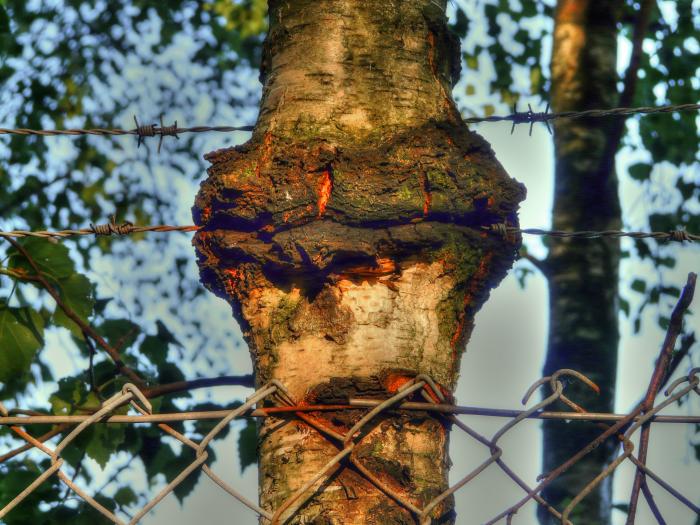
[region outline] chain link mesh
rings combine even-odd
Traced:
[[[526,494],[522,499],[506,508],[485,524],[490,525],[503,520],[510,524],[519,510],[532,499],[545,509],[560,523],[572,525],[569,517],[576,506],[623,463],[629,461],[683,505],[700,516],[700,508],[634,454],[633,435],[648,422],[656,422],[662,409],[694,393],[700,396],[700,368],[695,368],[688,375],[675,381],[665,392],[666,398],[647,411],[636,409],[623,417],[613,414],[602,414],[617,422],[559,468],[543,477],[536,486],[531,487],[504,462],[502,449],[499,443],[504,436],[525,419],[542,416],[546,408],[559,400],[572,408],[573,412],[553,413],[584,420],[586,412],[565,395],[565,386],[572,378],[592,388],[598,389],[586,376],[573,370],[564,369],[537,381],[528,389],[522,401],[526,405],[534,393],[542,388],[549,387],[547,398],[520,411],[490,437],[484,436],[458,418],[459,407],[453,406],[451,413],[443,408],[448,405],[441,388],[428,376],[420,375],[404,384],[393,397],[375,402],[349,431],[341,434],[317,422],[312,412],[305,413],[297,410],[299,406],[281,382],[273,381],[258,389],[238,408],[220,413],[218,422],[198,443],[164,423],[158,423],[159,429],[195,452],[195,459],[159,492],[129,520],[128,524],[136,524],[191,474],[199,468],[224,491],[269,523],[279,525],[292,517],[337,470],[352,466],[396,504],[411,512],[421,525],[429,524],[438,517],[433,512],[442,501],[466,487],[487,469],[495,465]],[[262,401],[282,410],[286,408],[303,422],[340,448],[314,476],[275,509],[267,510],[247,498],[217,475],[207,463],[209,445],[233,420],[252,415],[274,417],[275,412],[269,413],[255,408]],[[456,483],[421,507],[387,485],[355,456],[355,450],[363,439],[363,432],[380,414],[415,409],[425,409],[431,405],[436,408],[435,414],[461,430],[464,438],[474,440],[485,447],[487,454],[483,462]],[[88,427],[107,423],[122,406],[129,405],[138,415],[126,416],[129,423],[153,422],[157,417],[144,393],[132,384],[127,384],[121,391],[105,402],[97,412],[84,417],[52,448],[28,433],[20,425],[32,424],[34,416],[11,417],[7,408],[0,403],[0,424],[9,425],[12,431],[32,448],[41,451],[51,459],[51,465],[20,493],[0,509],[0,521],[51,476],[56,475],[64,485],[111,522],[122,525],[127,522],[96,501],[95,496],[80,487],[65,472],[61,453]],[[558,476],[607,438],[616,435],[622,444],[621,451],[612,463],[594,477],[563,510],[556,509],[541,496],[542,490]],[[483,409],[482,416],[503,417],[504,414]],[[407,398],[419,395],[425,399],[425,403],[409,402]],[[188,413],[187,419],[196,419],[196,414]],[[57,416],[44,416],[40,421],[45,423],[48,418]],[[591,421],[600,421],[599,417],[591,417]]]

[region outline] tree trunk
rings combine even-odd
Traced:
[[[544,373],[548,375],[560,368],[573,368],[587,375],[602,388],[598,397],[589,390],[570,385],[566,394],[589,411],[613,412],[618,348],[618,273],[620,258],[619,242],[615,240],[577,240],[559,239],[551,245],[546,265],[549,282],[550,323],[548,347]],[[555,112],[614,106],[617,101],[616,74],[618,18],[623,3],[619,0],[559,0],[556,10],[552,62],[552,106]],[[620,229],[621,215],[615,171],[604,160],[610,123],[605,119],[556,120],[555,131],[556,172],[553,217],[553,228],[567,230],[601,230]],[[543,426],[544,472],[549,471],[558,466],[602,432],[594,425],[546,421]],[[543,496],[554,505],[562,508],[609,462],[617,444],[610,439],[546,489]],[[601,485],[576,508],[571,520],[577,525],[609,523],[612,503],[612,485],[609,477],[608,482]],[[540,523],[551,523],[551,516],[540,509]]]
[[[270,30],[265,43],[261,77],[264,87],[259,118],[251,141],[241,146],[208,154],[209,172],[192,210],[200,230],[195,237],[202,282],[231,304],[251,351],[258,386],[278,378],[301,403],[345,403],[351,397],[388,397],[418,373],[430,374],[449,396],[456,384],[460,354],[472,329],[474,314],[513,262],[520,238],[505,239],[483,231],[482,226],[497,223],[517,224],[516,211],[525,189],[507,177],[485,140],[466,129],[451,98],[451,86],[459,67],[459,42],[447,31],[444,0],[368,0],[269,1]],[[392,414],[373,419],[355,450],[355,459],[379,479],[421,508],[446,488],[448,480],[448,427],[432,414]],[[274,511],[338,452],[338,446],[298,419],[266,419],[260,429],[260,498],[262,507]],[[282,514],[287,523],[351,524],[414,523],[414,517],[347,463],[343,463],[309,492],[305,505],[292,515]],[[310,414],[317,423],[343,434],[362,416],[362,411]],[[431,514],[440,524],[453,521],[453,502],[448,498]]]

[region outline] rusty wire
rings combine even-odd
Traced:
[[[667,399],[642,414],[633,410],[629,415],[603,414],[605,420],[618,422],[604,434],[613,435],[617,429],[622,432],[622,452],[615,460],[585,486],[562,512],[551,506],[540,494],[543,488],[554,479],[551,472],[533,489],[503,461],[499,440],[523,420],[551,414],[562,419],[586,419],[587,414],[564,394],[566,375],[595,389],[599,388],[583,375],[573,370],[564,369],[533,383],[522,400],[524,405],[538,389],[549,386],[550,392],[543,400],[522,411],[495,411],[486,408],[477,414],[484,416],[508,417],[509,421],[489,438],[478,433],[457,417],[463,408],[448,404],[438,385],[429,376],[421,375],[407,382],[390,399],[354,401],[344,408],[367,411],[346,433],[339,433],[319,423],[295,401],[281,383],[272,381],[256,391],[237,409],[203,413],[183,413],[183,418],[171,418],[172,414],[153,414],[151,405],[140,389],[130,384],[104,403],[96,413],[84,416],[32,416],[12,417],[11,412],[0,403],[0,425],[7,425],[32,448],[38,449],[51,459],[51,465],[12,500],[0,509],[0,520],[10,512],[35,489],[55,474],[63,484],[113,523],[121,525],[127,523],[107,509],[63,471],[64,463],[60,453],[91,425],[113,423],[157,423],[160,429],[194,451],[194,459],[184,470],[164,487],[127,522],[134,525],[193,472],[200,469],[220,487],[269,523],[279,525],[292,517],[335,472],[351,465],[389,498],[413,514],[421,525],[432,523],[435,509],[441,502],[466,486],[488,468],[495,465],[525,492],[525,497],[490,520],[487,525],[504,520],[511,524],[521,506],[533,499],[560,523],[574,525],[568,518],[575,506],[628,459],[646,475],[693,512],[700,514],[700,508],[635,456],[631,436],[647,423],[664,421],[659,412],[671,404],[693,392],[700,394],[700,369],[692,369],[688,375],[677,380],[666,390]],[[209,456],[207,450],[212,440],[235,419],[247,416],[274,417],[284,413],[295,415],[337,446],[338,450],[317,473],[275,509],[264,509],[244,496],[215,474],[207,462]],[[362,432],[380,415],[405,410],[424,410],[434,408],[434,413],[452,423],[472,439],[482,444],[488,453],[483,462],[453,485],[421,507],[385,483],[355,456],[355,450],[365,437]],[[27,433],[20,425],[58,421],[75,427],[52,448]],[[186,419],[218,419],[217,424],[197,443],[171,427],[166,422]],[[560,400],[570,407],[577,407],[574,412],[544,412],[545,408]],[[113,415],[123,405],[130,405],[139,415]],[[405,401],[407,397],[420,393],[426,402]],[[261,401],[272,402],[272,407],[254,408]],[[583,451],[590,449],[605,438],[602,434]],[[320,411],[324,405],[308,407],[310,411]],[[328,405],[329,409],[338,410],[337,405]],[[678,418],[666,421],[681,422]],[[593,416],[592,421],[602,420]]]
[[[467,123],[482,123],[512,121],[511,135],[518,124],[530,124],[529,131],[530,136],[535,122],[543,122],[551,134],[550,121],[562,119],[599,118],[627,116],[637,114],[645,115],[650,114],[658,114],[700,110],[700,104],[692,103],[674,105],[635,107],[621,107],[605,109],[594,109],[579,111],[568,111],[556,113],[549,113],[549,103],[544,112],[534,112],[529,104],[527,112],[518,112],[514,105],[511,115],[494,115],[486,117],[471,117],[463,120]]]
[[[0,135],[39,136],[45,137],[58,136],[117,136],[132,135],[137,137],[137,147],[144,143],[146,138],[158,136],[159,140],[157,151],[160,153],[164,137],[173,136],[178,140],[179,134],[188,133],[252,131],[255,126],[209,126],[179,127],[176,120],[173,125],[165,125],[161,114],[160,125],[140,123],[136,116],[133,117],[135,126],[133,129],[103,128],[97,128],[87,129],[79,128],[56,130],[17,128],[0,128]]]
[[[602,238],[617,238],[626,237],[638,239],[652,238],[659,241],[686,243],[700,240],[700,234],[690,233],[683,229],[666,232],[649,232],[610,230],[602,231],[574,231],[548,230],[536,228],[521,228],[510,226],[504,223],[498,223],[480,227],[485,231],[503,236],[507,238],[512,234],[522,234],[558,238],[593,239]],[[117,224],[113,220],[109,223],[96,225],[91,224],[89,228],[46,231],[13,230],[9,231],[0,230],[0,238],[17,238],[34,237],[58,240],[76,236],[105,235],[126,235],[144,232],[187,232],[196,231],[200,228],[195,225],[135,225],[129,222]]]
[[[91,224],[89,228],[75,229],[70,229],[54,231],[36,231],[20,230],[6,231],[0,230],[0,238],[24,238],[29,237],[44,238],[54,240],[58,240],[76,236],[109,236],[113,235],[122,236],[138,233],[147,232],[156,232],[160,233],[173,232],[187,232],[196,231],[200,228],[194,225],[135,225],[130,222],[125,222],[118,224],[113,220],[109,223],[95,225]]]
[[[627,237],[637,239],[641,239],[652,238],[658,241],[692,242],[700,240],[700,234],[691,233],[683,229],[666,232],[648,232],[612,230],[596,231],[590,230],[576,231],[548,230],[536,228],[521,228],[510,226],[504,223],[498,223],[487,226],[482,226],[482,229],[507,237],[511,234],[522,234],[560,238],[592,239],[607,238],[618,238]]]
[[[163,124],[163,116],[160,115],[160,124],[141,124],[134,115],[135,128],[131,129],[108,128],[97,128],[87,129],[79,128],[56,130],[17,128],[0,128],[0,135],[46,136],[117,136],[132,135],[138,137],[138,147],[142,144],[145,138],[159,136],[159,152],[164,136],[176,136],[182,133],[253,131],[255,126],[210,126],[178,127],[177,120],[173,125],[167,126]],[[534,112],[529,104],[527,112],[519,112],[515,106],[512,113],[508,115],[495,115],[480,117],[470,117],[464,119],[465,123],[484,123],[508,121],[513,123],[511,134],[517,124],[530,124],[530,135],[535,122],[545,123],[549,131],[549,121],[562,119],[597,118],[627,116],[637,114],[643,115],[695,111],[700,110],[700,104],[694,103],[672,105],[633,107],[623,107],[604,109],[594,109],[579,111],[568,111],[556,113],[549,113],[549,103],[544,112]]]

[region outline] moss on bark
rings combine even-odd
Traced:
[[[460,62],[457,42],[447,29],[443,0],[409,0],[401,2],[336,0],[287,2],[272,0],[262,73],[265,84],[259,119],[251,141],[239,147],[213,152],[206,157],[212,163],[192,210],[200,229],[194,238],[203,284],[230,302],[252,352],[258,384],[279,378],[299,401],[316,402],[344,399],[363,392],[376,398],[390,397],[401,383],[421,373],[432,375],[448,395],[457,381],[459,356],[470,333],[476,311],[513,262],[520,241],[486,234],[482,227],[502,221],[517,226],[517,209],[525,188],[508,177],[484,139],[466,129],[450,97],[451,84]],[[419,506],[447,488],[447,428],[428,414],[382,415],[364,430],[358,446],[373,473]],[[262,506],[274,510],[337,452],[337,447],[303,422],[268,418],[261,427],[260,491]],[[289,523],[412,523],[412,515],[345,463],[316,489]],[[348,414],[322,413],[311,415],[318,423],[345,432],[360,415],[355,410]],[[440,523],[454,520],[450,497],[432,513]]]

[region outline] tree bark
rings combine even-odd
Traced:
[[[546,376],[561,368],[573,368],[587,375],[601,387],[601,394],[597,396],[589,390],[570,385],[566,394],[589,411],[613,412],[619,335],[618,328],[618,273],[620,258],[619,242],[615,240],[598,240],[582,241],[561,239],[551,244],[546,264],[548,269],[550,318],[548,347],[544,371]],[[552,63],[552,107],[556,112],[614,106],[618,98],[616,86],[617,24],[623,2],[619,0],[559,0],[556,8]],[[553,228],[565,230],[607,230],[620,228],[621,213],[614,165],[601,169],[611,126],[606,119],[556,120],[555,129],[555,178]],[[593,425],[548,421],[543,424],[544,472],[554,469],[596,437],[601,431]],[[544,497],[556,507],[565,506],[610,460],[617,444],[610,440],[585,458],[545,490]],[[612,501],[612,485],[610,478],[603,484],[577,507],[571,520],[578,524],[609,524]],[[540,509],[540,523],[552,523],[550,515]]]
[[[460,354],[472,330],[474,314],[513,263],[520,240],[485,233],[481,226],[505,222],[517,226],[516,210],[525,188],[508,178],[486,142],[464,126],[451,97],[451,86],[459,70],[459,44],[446,28],[445,0],[269,1],[270,30],[265,43],[261,76],[264,86],[259,118],[251,141],[241,146],[208,154],[211,165],[192,212],[200,229],[194,240],[203,284],[230,302],[250,348],[258,386],[278,378],[299,402],[338,403],[353,397],[390,397],[399,386],[422,372],[432,376],[448,396],[456,384]],[[357,461],[420,508],[448,487],[448,429],[442,420],[430,414],[381,415],[366,428],[355,452]],[[260,498],[262,507],[274,511],[338,452],[338,446],[298,419],[266,419],[260,429]],[[315,487],[303,507],[292,515],[284,514],[285,523],[362,524],[414,523],[415,518],[345,462]],[[361,417],[362,411],[311,414],[317,423],[344,434]],[[438,524],[454,520],[453,501],[447,498],[432,514]]]

